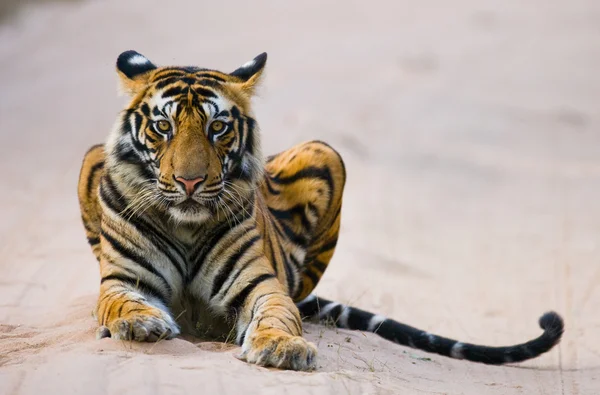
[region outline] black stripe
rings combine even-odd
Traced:
[[[258,259],[260,258],[260,256],[256,256],[251,258],[245,263],[243,265],[240,269],[236,271],[228,286],[223,292],[223,296],[226,296],[231,288],[236,282],[237,279],[241,274],[245,270],[254,262]]]
[[[182,87],[176,86],[168,89],[163,92],[162,95],[163,98],[173,96],[180,95],[183,91]]]
[[[299,217],[301,223],[305,230],[310,231],[312,227],[312,225],[309,221],[306,215],[306,205],[302,204],[298,204],[290,208],[283,210],[276,209],[269,206],[268,208],[275,217],[280,220],[291,220],[296,219],[293,217]]]
[[[300,270],[301,263],[300,265],[300,263],[292,253],[290,253],[289,258],[292,264],[293,264],[296,269]]]
[[[185,268],[184,270],[185,260],[184,253],[177,247],[169,236],[164,234],[150,223],[144,220],[141,217],[137,216],[135,218],[131,218],[129,222],[139,233],[151,241],[154,245],[174,266],[182,279],[185,278]],[[123,215],[127,215],[125,212]]]
[[[316,255],[319,255],[325,252],[335,248],[337,244],[338,240],[336,237],[325,244],[320,248],[318,254]]]
[[[98,308],[109,298],[111,298],[116,295],[122,295],[130,291],[128,290],[113,291],[114,288],[121,287],[118,285],[112,285],[107,288],[101,296],[97,303]],[[99,309],[97,312],[97,317],[103,317],[106,309],[107,307],[105,302],[105,310],[102,311],[102,313]]]
[[[320,277],[316,274],[310,270],[307,270],[302,273],[312,280],[313,284],[313,287],[317,285],[320,279]]]
[[[159,73],[157,73],[153,79],[154,81],[152,82],[157,82],[162,80],[165,79],[175,77],[181,77],[186,76],[184,72],[180,70],[164,70],[163,72]]]
[[[184,278],[185,276],[183,265],[185,261],[184,253],[174,243],[171,238],[164,234],[151,224],[138,216],[129,218],[125,210],[127,205],[117,206],[119,200],[125,197],[118,192],[110,176],[106,175],[104,183],[101,186],[100,192],[103,199],[109,207],[114,212],[123,219],[128,218],[127,222],[137,230],[142,235],[150,240],[160,252],[168,258],[175,267],[181,277]]]
[[[229,309],[232,314],[234,314],[242,307],[250,293],[261,283],[267,280],[275,277],[272,273],[267,273],[259,276],[254,279],[247,285],[233,298],[229,304]]]
[[[269,317],[272,318],[274,318],[281,322],[286,329],[289,334],[297,333],[301,333],[301,331],[297,332],[294,332],[284,320],[280,317],[276,315],[273,315]],[[289,321],[295,322],[295,320],[291,320]],[[297,323],[295,326],[297,327]]]
[[[319,260],[315,260],[309,265],[313,266],[321,272],[321,274],[326,270],[327,266],[328,265]]]
[[[316,317],[320,310],[322,302],[323,303],[327,304],[332,302],[316,297],[311,300],[307,301],[301,301],[296,304],[299,309],[300,313],[303,318],[308,318],[308,319]]]
[[[307,243],[307,239],[304,235],[298,234],[293,231],[290,226],[284,222],[280,221],[281,227],[282,227],[286,237],[293,243],[303,247],[306,247]]]
[[[296,287],[296,285],[294,273],[290,267],[289,268],[290,263],[289,263],[285,252],[282,246],[279,238],[275,235],[275,240],[277,244],[282,262],[286,275],[286,280],[288,287],[288,292],[290,295],[294,295]],[[273,224],[275,229],[279,232],[279,228],[274,222]]]
[[[137,132],[140,130],[142,124],[143,118],[139,113],[135,112],[133,113],[134,121],[134,127],[136,131]],[[137,134],[136,132],[136,136]]]
[[[104,162],[100,162],[93,165],[90,169],[90,171],[87,180],[86,191],[87,189],[87,195],[90,195],[92,191],[91,191],[94,178],[95,178],[96,173],[104,168]]]
[[[150,108],[148,104],[147,103],[143,103],[141,106],[141,110],[143,114],[147,117],[150,117]]]
[[[271,186],[270,178],[267,174],[265,177],[265,181],[267,188],[270,194],[277,195],[281,194],[281,192],[274,189],[272,185]]]
[[[322,239],[323,235],[331,230],[331,228],[329,227],[324,227],[326,228],[321,229],[319,233],[313,235],[313,240],[318,240]],[[331,222],[334,223],[336,221],[341,214],[341,204],[336,211],[335,215],[333,217],[334,220]],[[336,239],[336,244],[337,242],[337,233],[334,238]],[[331,200],[328,204],[328,207],[331,203]]]
[[[339,322],[339,318],[343,310],[348,307],[338,304],[332,308],[327,312],[326,316],[320,318],[322,322],[334,323],[337,325],[336,326],[340,327]]]
[[[347,322],[347,327],[356,330],[367,331],[371,318],[375,315],[371,313],[351,307],[347,307],[350,309]],[[374,333],[378,333],[381,325],[377,326],[379,327],[374,328]]]
[[[273,268],[276,276],[278,275],[277,260],[276,260],[274,248],[272,240],[270,234],[265,234],[267,235],[263,235],[263,237],[268,243],[270,250],[271,254],[271,260],[270,258],[271,265]],[[269,218],[265,218],[266,221]]]
[[[110,313],[113,301],[112,299],[118,298],[117,297],[125,294],[127,292],[118,292],[116,293],[108,293],[110,294],[104,296],[102,300],[104,301],[104,309],[101,315],[97,315],[102,317],[101,323],[103,326],[106,322]]]
[[[156,89],[159,90],[165,87],[170,84],[174,83],[182,79],[180,78],[182,77],[167,77],[163,79],[156,83]]]
[[[196,248],[189,256],[193,258],[195,257],[194,262],[188,276],[188,283],[192,281],[198,274],[201,270],[206,258],[212,250],[219,242],[222,238],[226,236],[228,232],[233,231],[237,227],[231,228],[228,220],[223,222],[209,232],[206,232],[207,237],[197,241]],[[252,211],[242,208],[234,214],[233,223],[241,224],[252,216]]]
[[[114,250],[118,252],[121,256],[139,265],[149,272],[161,279],[164,285],[167,290],[168,294],[164,299],[170,297],[172,291],[171,287],[163,275],[145,258],[134,251],[125,246],[106,232],[102,230],[101,234],[108,243],[110,243]]]
[[[114,280],[121,282],[130,286],[135,289],[139,290],[143,293],[149,294],[149,295],[157,298],[166,306],[170,305],[167,300],[157,287],[151,284],[146,282],[140,278],[134,278],[118,273],[114,273],[109,275],[102,277],[101,284],[105,282],[105,281]]]
[[[214,92],[208,89],[196,86],[192,88],[194,92],[195,92],[199,95],[203,96],[204,97],[209,97],[214,98],[219,97]]]
[[[106,173],[100,186],[100,197],[107,205],[111,210],[118,214],[122,212],[126,208],[128,203],[126,199],[115,186],[109,173]]]
[[[204,72],[195,73],[197,78],[206,79],[212,79],[221,82],[225,82],[227,81],[223,78],[212,74],[209,74]]]
[[[129,145],[119,141],[115,149],[115,154],[118,160],[121,162],[138,165],[144,162],[142,157],[135,151],[133,147]]]
[[[219,291],[230,274],[233,268],[238,261],[260,238],[258,235],[253,237],[248,240],[237,250],[235,254],[231,255],[225,264],[221,268],[215,277],[213,281],[213,285],[210,297],[212,299]]]
[[[297,291],[296,288],[296,283],[295,279],[294,272],[290,266],[289,260],[285,259],[285,253],[282,251],[281,253],[284,258],[283,263],[286,274],[286,278],[288,287],[288,292],[292,295],[296,296],[297,292],[300,292],[301,288],[299,287]]]
[[[255,150],[254,142],[254,134],[255,124],[256,124],[255,120],[249,117],[246,117],[247,129],[246,151],[250,153],[250,154],[254,154]]]
[[[194,261],[192,268],[188,275],[188,283],[192,281],[198,274],[201,270],[206,258],[210,252],[227,233],[232,230],[229,225],[228,221],[224,221],[215,229],[210,232],[206,232],[211,236],[206,240],[198,240],[196,249],[189,255]],[[200,248],[200,252],[196,250]]]
[[[85,230],[89,232],[95,232],[89,227],[88,222],[88,218],[87,220],[84,216],[84,214],[81,215],[81,220],[83,224]]]
[[[129,303],[133,303],[137,304],[144,305],[143,303],[137,300],[128,300],[124,302],[123,302],[119,308],[117,313],[117,317],[120,318],[122,313],[122,311],[125,305]],[[141,309],[133,309],[128,311],[130,313],[136,311],[143,310]]]
[[[333,181],[330,170],[327,168],[309,167],[305,167],[294,174],[290,176],[284,177],[277,175],[270,177],[273,181],[279,184],[287,185],[302,179],[309,178],[317,178],[322,180],[326,182],[330,190],[333,190]]]
[[[98,237],[88,237],[87,239],[89,244],[93,247],[94,246],[100,243],[100,238]]]

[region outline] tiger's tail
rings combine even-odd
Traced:
[[[374,314],[360,309],[324,299],[311,294],[297,305],[303,317],[328,322],[333,322],[339,328],[372,332],[390,341],[406,346],[456,359],[460,359],[487,364],[497,365],[506,363],[519,362],[534,358],[548,351],[559,343],[564,330],[563,320],[556,312],[546,312],[539,320],[539,325],[544,331],[539,337],[521,344],[503,347],[492,347],[465,343],[432,334],[379,315]]]

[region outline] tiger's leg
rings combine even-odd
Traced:
[[[87,239],[97,260],[100,261],[100,237],[101,209],[98,200],[98,189],[100,181],[104,173],[104,165],[105,155],[103,145],[95,145],[88,150],[84,157],[79,177],[78,188],[78,194],[82,221],[85,228]]]
[[[307,297],[316,286],[333,255],[337,241],[340,227],[342,198],[346,177],[344,164],[340,155],[327,144],[319,141],[310,141],[296,146],[269,159],[266,168],[267,176],[262,191],[266,198],[267,204],[274,215],[291,233],[297,236],[297,243],[304,244],[306,252],[303,260],[297,269],[300,273],[299,281],[293,288],[292,297],[297,303]]]
[[[223,265],[216,265],[220,271],[215,274],[217,281],[211,281],[215,284],[223,284],[212,290],[212,297],[207,297],[215,310],[225,312],[230,318],[235,320],[237,332],[237,343],[242,345],[241,359],[263,366],[271,366],[283,369],[309,370],[315,367],[316,348],[302,337],[302,323],[298,309],[274,273],[272,265],[262,253],[262,244],[252,230],[241,237],[238,243],[231,245],[231,252],[245,251],[244,255],[238,258],[234,266],[226,276],[221,276]],[[226,260],[225,257],[219,257],[218,261]],[[253,244],[252,248],[247,246]]]
[[[172,338],[179,334],[179,328],[166,307],[167,302],[157,295],[158,290],[148,290],[154,286],[146,280],[142,280],[134,275],[123,272],[123,268],[103,256],[100,262],[102,269],[102,277],[99,298],[96,311],[97,319],[100,326],[97,332],[97,338],[108,337],[119,340],[154,341]]]
[[[100,263],[101,282],[100,293],[95,314],[100,327],[97,333],[98,338],[110,336],[116,339],[129,339],[141,341],[154,341],[175,336],[180,332],[167,309],[169,291],[174,287],[164,280],[170,277],[161,273],[144,260],[143,252],[135,251],[135,230],[113,211],[105,215],[99,197],[99,185],[103,182],[105,157],[103,146],[98,145],[91,148],[85,155],[80,174],[78,190],[82,218],[88,238],[94,254]],[[104,192],[103,200],[112,201],[112,208],[121,200],[114,192],[110,193]],[[140,262],[147,267],[140,266]]]
[[[176,269],[177,265],[173,262],[156,263],[163,258],[155,245],[147,239],[145,235],[130,223],[131,218],[123,216],[119,202],[123,200],[111,186],[110,177],[106,175],[101,182],[100,191],[101,205],[103,209],[101,229],[101,250],[100,269],[101,281],[100,292],[97,308],[97,319],[101,329],[97,334],[101,337],[110,336],[115,339],[146,341],[155,341],[176,336],[179,329],[169,310],[172,298],[177,294],[183,280]],[[138,216],[137,221],[143,221]]]

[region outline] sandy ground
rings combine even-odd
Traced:
[[[109,0],[29,6],[0,25],[0,170],[0,394],[240,394],[587,394],[600,394],[600,268],[598,264],[600,224],[600,2],[593,0],[510,0],[491,2],[456,0],[337,2],[168,2]],[[269,52],[268,74],[256,108],[267,154],[308,139],[321,138],[339,149],[347,162],[348,176],[341,239],[330,269],[316,291],[321,295],[385,314],[434,332],[472,342],[503,345],[538,336],[537,317],[553,308],[565,316],[567,331],[561,346],[540,358],[518,366],[489,367],[418,352],[388,343],[372,335],[307,325],[306,336],[319,345],[319,370],[313,373],[272,371],[238,362],[235,347],[184,339],[145,345],[94,339],[91,313],[98,286],[97,265],[84,239],[75,192],[80,160],[88,145],[103,141],[125,99],[116,98],[115,58],[124,49],[136,49],[160,64],[193,64],[231,70],[263,51]]]

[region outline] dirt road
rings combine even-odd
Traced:
[[[322,394],[600,394],[600,122],[600,2],[589,0],[483,2],[472,0],[304,2],[171,2],[106,0],[31,5],[0,24],[0,132],[2,136],[0,218],[0,394],[111,394],[115,393]],[[567,329],[560,347],[538,359],[518,366],[490,367],[439,357],[394,345],[371,335],[307,325],[307,337],[319,345],[320,361],[317,373],[273,372],[235,360],[236,348],[179,339],[151,346],[93,339],[94,323],[90,316],[100,279],[95,261],[85,241],[75,192],[80,160],[88,146],[103,141],[125,99],[117,98],[114,62],[121,51],[134,48],[159,64],[192,64],[231,71],[264,50],[270,53],[265,84],[255,107],[266,153],[273,153],[305,140],[323,139],[338,149],[345,158],[348,174],[341,238],[334,259],[316,293],[393,317],[432,332],[470,342],[503,345],[538,336],[537,317],[550,308],[564,315]]]

